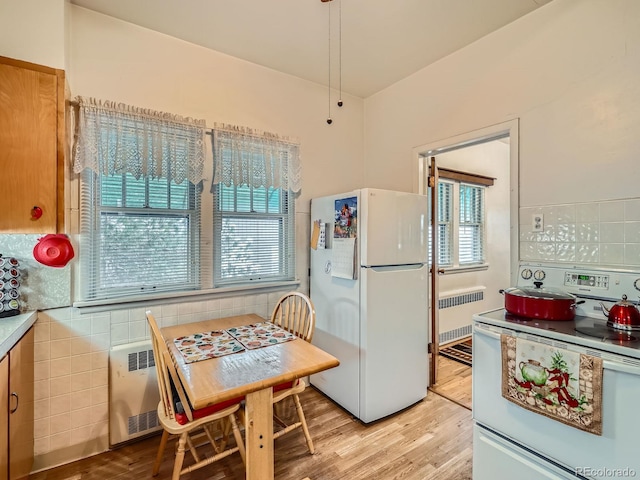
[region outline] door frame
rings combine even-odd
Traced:
[[[414,181],[413,188],[415,192],[426,195],[429,188],[429,158],[446,152],[487,142],[503,137],[509,136],[510,190],[510,283],[515,284],[517,278],[519,254],[519,119],[512,120],[450,137],[418,146],[413,149],[413,154],[415,170],[413,175]],[[433,343],[433,338],[437,338],[438,332],[434,332],[433,326],[437,326],[437,312],[432,311],[429,316],[430,328],[430,335],[429,342]],[[433,385],[437,374],[437,366],[430,366],[430,373],[429,386]]]

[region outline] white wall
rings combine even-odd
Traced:
[[[60,69],[65,69],[65,12],[67,0],[0,0],[0,55]]]
[[[68,73],[72,94],[107,99],[206,120],[208,126],[221,122],[250,127],[296,138],[300,141],[303,167],[303,183],[302,194],[297,204],[298,211],[309,213],[309,200],[314,197],[352,189],[363,185],[363,100],[353,97],[345,98],[345,106],[334,114],[332,126],[326,124],[327,91],[325,87],[201,47],[81,8],[72,6],[70,61]]]
[[[640,109],[640,5],[637,0],[556,0],[365,100],[365,183],[371,186],[411,190],[413,167],[412,147],[443,139],[515,118],[520,118],[520,207],[637,197],[640,190],[640,172],[638,168]]]

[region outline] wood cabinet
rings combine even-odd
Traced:
[[[27,479],[33,465],[34,451],[34,329],[33,326],[9,352],[0,363],[0,400],[3,406],[0,416],[0,434],[4,440],[0,442],[0,480],[16,480]]]
[[[0,439],[3,439],[0,442],[0,480],[7,480],[9,468],[9,451],[6,445],[8,445],[9,431],[8,404],[9,406],[9,393],[7,388],[9,380],[9,357],[7,354],[0,362],[0,405],[4,406],[0,412]]]
[[[0,233],[52,233],[64,231],[64,216],[65,86],[64,71],[0,56],[0,166],[2,181],[0,189],[3,201],[0,211]],[[32,216],[33,207],[38,207],[42,215],[38,218]]]

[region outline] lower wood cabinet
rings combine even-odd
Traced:
[[[0,480],[16,480],[27,479],[33,465],[34,439],[34,329],[33,326],[9,352],[0,363],[0,400],[5,407],[0,414],[0,435],[7,441],[0,442]]]
[[[9,393],[6,387],[9,383],[9,357],[7,354],[0,362],[0,405],[4,405],[0,414],[0,439],[3,439],[0,442],[0,480],[7,480],[9,469],[9,451],[8,447],[9,429],[9,417],[8,413],[9,397]]]

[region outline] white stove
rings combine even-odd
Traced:
[[[627,332],[607,327],[600,301],[609,308],[625,295],[636,302],[640,293],[640,272],[597,269],[563,265],[539,264],[522,264],[519,269],[518,286],[532,286],[534,281],[541,281],[545,287],[559,288],[578,297],[575,319],[570,321],[548,321],[519,318],[501,309],[476,314],[473,318],[473,391],[474,443],[473,480],[527,479],[536,480],[542,478],[567,479],[592,479],[640,477],[640,457],[637,445],[640,423],[637,412],[640,393],[640,331]],[[602,435],[592,434],[523,408],[503,398],[501,394],[502,376],[501,338],[503,334],[598,357],[603,358]]]

